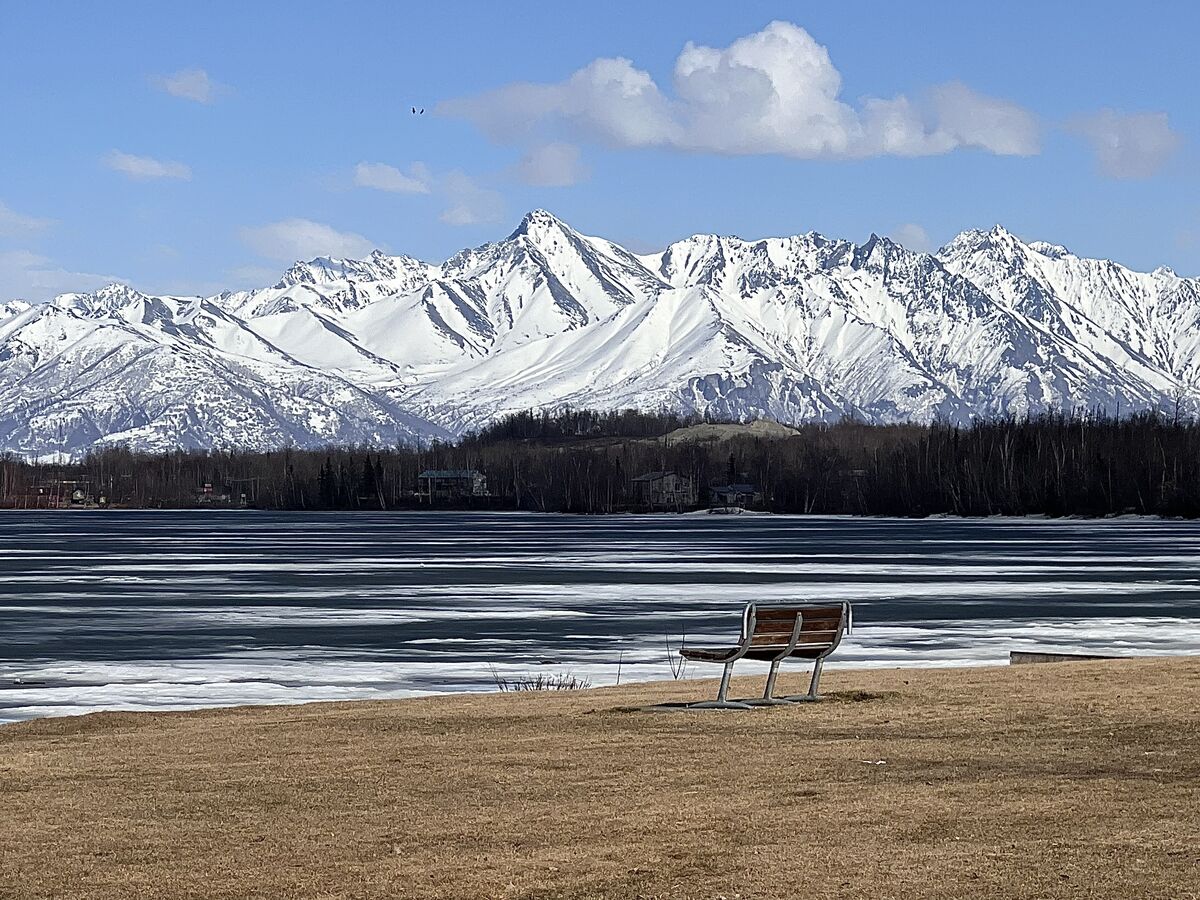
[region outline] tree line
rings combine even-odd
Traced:
[[[82,502],[141,508],[229,505],[285,510],[384,510],[420,508],[416,480],[422,470],[475,469],[487,475],[488,496],[458,498],[448,506],[597,514],[644,509],[634,478],[652,471],[676,471],[697,487],[696,507],[709,506],[708,485],[737,480],[754,484],[761,508],[781,513],[929,516],[1153,514],[1200,517],[1200,424],[1150,412],[1121,418],[1098,414],[986,419],[962,427],[944,423],[879,426],[852,421],[803,425],[784,437],[737,428],[706,430],[700,418],[634,411],[604,412],[572,410],[554,413],[530,412],[509,416],[457,442],[398,448],[334,447],[322,450],[136,452],[119,446],[95,450],[76,462],[33,462],[10,456],[0,459],[0,507],[40,508],[83,496]]]

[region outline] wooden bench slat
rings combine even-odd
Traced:
[[[741,648],[737,647],[718,648],[690,647],[684,647],[679,652],[684,658],[699,661],[724,661],[737,652]]]

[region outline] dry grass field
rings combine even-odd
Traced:
[[[498,695],[159,714],[102,714],[0,727],[0,893],[1,897],[519,898],[950,898],[1200,897],[1200,659],[1175,659],[950,670],[827,671],[824,687],[833,695],[821,704],[738,712],[646,713],[630,709],[656,700],[706,695],[712,683],[655,684],[559,694]],[[761,683],[735,680],[735,694],[747,695]],[[799,690],[803,677],[791,675],[785,688]]]

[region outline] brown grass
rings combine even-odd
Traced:
[[[670,683],[568,693],[531,693],[162,714],[102,714],[0,727],[0,897],[702,898],[1200,897],[1200,660],[1179,659],[952,670],[827,671],[825,686],[838,702],[740,712],[646,713],[625,710],[634,704],[704,695],[712,684]],[[747,679],[734,692],[748,695],[759,682]],[[793,674],[786,688],[799,691],[803,679]]]

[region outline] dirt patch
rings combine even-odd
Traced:
[[[821,697],[821,702],[848,703],[856,703],[894,699],[899,697],[900,693],[896,691],[877,691],[856,690],[852,691],[842,691],[827,693]]]

